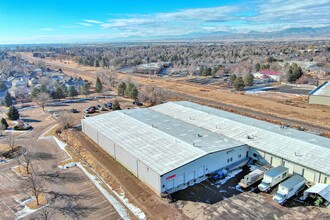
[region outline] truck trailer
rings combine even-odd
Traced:
[[[289,177],[289,175],[288,168],[282,166],[278,166],[274,168],[273,168],[266,172],[264,174],[262,182],[258,185],[259,190],[265,192],[269,191],[271,188],[279,183]]]
[[[246,188],[259,181],[263,179],[263,175],[269,168],[264,166],[263,167],[259,167],[250,173],[244,176],[244,177],[239,183],[239,184],[242,188]]]
[[[279,184],[278,190],[274,197],[273,198],[274,201],[279,204],[282,204],[288,200],[288,199],[297,194],[303,189],[305,184],[305,178],[299,175],[294,175],[285,181]]]

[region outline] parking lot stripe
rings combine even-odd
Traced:
[[[93,200],[103,198],[103,196],[99,196],[89,199],[84,200],[87,202],[91,202]]]
[[[107,202],[107,200],[103,200],[103,201],[98,203],[91,206],[89,207],[94,207],[100,204]]]
[[[104,218],[112,215],[116,212],[115,211],[111,213],[110,213],[107,215],[103,216],[100,218],[98,219],[104,219]]]
[[[83,189],[83,190],[78,191],[78,193],[79,193],[90,190],[91,189],[95,187],[93,186],[91,186],[91,187]]]
[[[93,211],[93,215],[94,215],[104,210],[105,209],[109,209],[109,206],[108,206],[101,208],[94,212]]]
[[[13,183],[15,183],[15,181],[10,178],[3,172],[1,172],[3,175],[4,176]]]

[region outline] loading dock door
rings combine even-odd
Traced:
[[[180,186],[178,185],[184,184],[184,174],[180,174],[182,175],[177,176],[177,186]]]
[[[195,171],[191,171],[193,172],[188,173],[187,180],[187,182],[194,179],[195,177]]]
[[[284,161],[284,167],[288,168],[289,169],[289,173],[292,174],[293,174],[293,164],[290,163],[286,161]]]
[[[272,159],[272,166],[276,167],[282,165],[282,160],[280,158],[274,157]]]
[[[198,175],[197,173],[198,177],[200,177],[204,175],[204,167],[202,166],[198,168]]]
[[[170,179],[172,180],[168,180],[166,184],[166,189],[168,190],[174,188],[174,179]]]
[[[307,181],[315,182],[314,181],[315,177],[315,173],[306,169],[304,171],[304,176]]]

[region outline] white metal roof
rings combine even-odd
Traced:
[[[186,130],[188,139],[179,135],[183,133],[180,129],[189,127],[188,123],[182,122],[178,125],[178,120],[151,110],[145,109],[133,109],[135,110],[117,111],[96,116],[84,119],[83,121],[110,139],[140,160],[160,175],[162,175],[203,156],[210,152],[222,150],[242,145],[241,143],[228,138],[224,138],[220,135],[198,127],[191,125],[189,129],[203,133],[204,137],[195,137],[196,140],[201,139],[209,140],[209,146],[207,141],[202,140],[203,146],[198,142],[198,146],[194,144],[189,139],[194,134]],[[211,142],[217,140],[219,142]]]
[[[308,194],[313,193],[318,194],[328,201],[329,203],[330,201],[330,185],[328,184],[324,184],[318,183],[316,184],[304,191],[304,199],[306,199],[308,195]]]
[[[330,167],[329,163],[330,153],[330,139],[289,128],[281,128],[280,126],[243,116],[216,109],[189,102],[170,102],[168,103],[152,107],[151,109],[197,126],[249,145],[255,148],[283,158],[287,160],[307,167],[318,171],[330,176]]]
[[[311,90],[310,95],[321,96],[330,96],[330,82],[326,82],[324,83],[312,91]]]

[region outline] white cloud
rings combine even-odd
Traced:
[[[103,22],[96,20],[83,20],[84,22],[96,24],[102,24]]]
[[[82,23],[78,23],[79,25],[89,27],[87,26],[92,26],[92,24],[88,23],[80,22]]]

